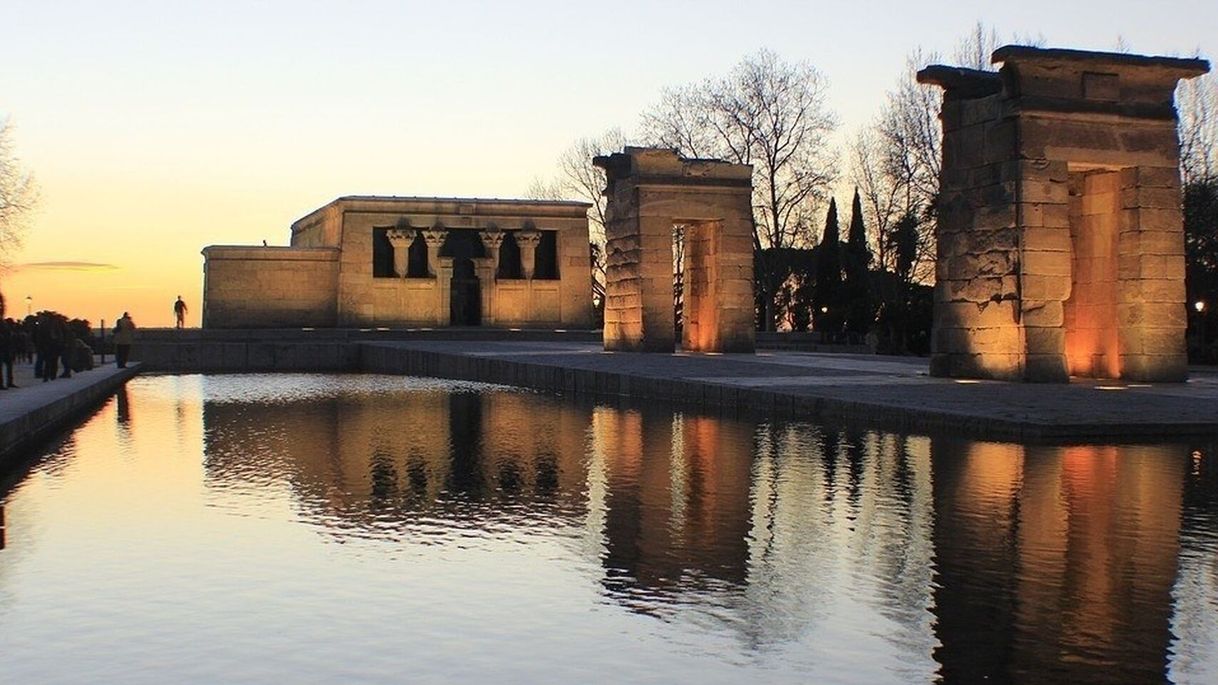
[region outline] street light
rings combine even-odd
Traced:
[[[1199,300],[1194,303],[1194,309],[1199,313],[1203,313],[1206,307],[1206,302]]]
[[[32,315],[32,296],[28,294],[25,299],[27,304],[27,316]]]

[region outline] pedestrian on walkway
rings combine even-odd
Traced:
[[[135,325],[128,312],[124,312],[117,322],[114,331],[113,339],[115,347],[116,364],[118,368],[126,368],[131,346],[134,341]]]
[[[9,317],[0,322],[0,389],[15,388],[17,387],[13,381],[13,365],[20,345],[18,324]]]
[[[62,351],[66,330],[66,320],[62,316],[50,311],[43,311],[38,314],[37,325],[35,336],[35,345],[37,353],[36,365],[38,369],[38,374],[44,382],[55,379],[58,372],[58,364]]]
[[[187,306],[180,294],[174,304],[174,309],[176,324],[175,328],[180,329],[184,328],[185,318],[187,311]]]

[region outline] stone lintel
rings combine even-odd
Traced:
[[[918,83],[941,86],[949,97],[961,99],[973,99],[995,94],[1001,91],[1002,86],[999,73],[945,65],[928,65],[916,74]]]
[[[1125,118],[1172,121],[1176,120],[1176,109],[1170,101],[1149,103],[1145,102],[1132,102],[1098,101],[1072,98],[1026,95],[1013,101],[1014,113],[1031,112],[1110,115]]]
[[[276,261],[338,261],[341,249],[334,247],[317,247],[247,246],[212,245],[204,247],[201,253],[207,260],[220,259],[230,259]]]
[[[1024,63],[1041,64],[1046,66],[1077,65],[1091,71],[1102,69],[1113,71],[1144,70],[1161,70],[1169,79],[1191,78],[1208,72],[1210,68],[1209,61],[1198,58],[1182,58],[1056,48],[1043,48],[1019,45],[1007,45],[997,49],[992,55],[991,63],[1015,64]]]
[[[654,185],[711,187],[721,186],[751,188],[752,166],[724,161],[681,157],[675,149],[663,148],[648,148],[627,146],[623,152],[594,157],[593,163],[606,171],[607,181],[606,194],[612,194],[615,183],[620,179],[631,177],[634,184],[644,186]]]

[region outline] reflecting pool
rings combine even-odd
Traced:
[[[0,491],[0,682],[25,683],[678,683],[1159,682],[1218,683],[1218,455],[1211,443],[1098,446],[1023,445],[726,417],[659,406],[564,399],[510,388],[395,376],[287,375],[141,376]]]

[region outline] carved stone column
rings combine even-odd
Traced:
[[[486,253],[486,257],[490,260],[491,270],[492,279],[499,264],[499,251],[505,235],[503,231],[496,229],[487,229],[479,234]]]
[[[439,258],[439,252],[447,236],[447,229],[440,228],[422,229],[422,234],[426,243],[427,249],[427,266],[429,274],[433,278],[437,276],[437,266]]]
[[[429,269],[433,269],[433,275],[437,277],[435,290],[437,298],[435,323],[439,326],[451,325],[450,311],[452,278],[453,268],[453,257],[438,257],[434,267],[429,259]],[[432,251],[429,243],[429,253]],[[434,249],[438,252],[439,246]]]
[[[535,271],[535,265],[536,249],[541,239],[541,235],[540,231],[529,229],[518,231],[515,235],[515,239],[519,248],[520,252],[523,275],[525,279],[532,279]]]
[[[396,275],[403,278],[407,276],[409,260],[409,249],[417,235],[417,229],[391,229],[386,233],[393,250],[393,267]]]

